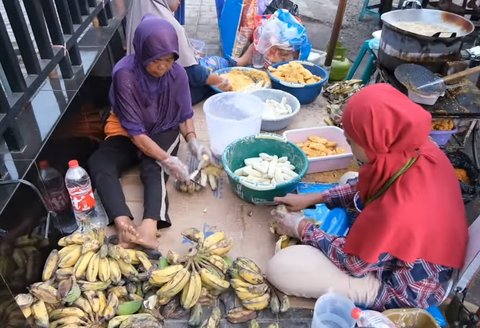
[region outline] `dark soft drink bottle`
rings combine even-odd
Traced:
[[[69,211],[70,207],[70,202],[68,192],[65,186],[62,174],[57,170],[49,165],[48,161],[44,160],[39,162],[39,172],[40,178],[45,188],[44,191],[44,199],[47,205],[49,210],[54,212],[57,214],[63,214]]]

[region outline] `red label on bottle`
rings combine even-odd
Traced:
[[[74,187],[69,189],[70,196],[72,205],[75,211],[81,212],[90,210],[94,208],[96,204],[96,201],[94,197],[93,190],[85,191],[78,187]]]

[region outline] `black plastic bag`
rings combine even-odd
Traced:
[[[480,172],[468,155],[458,149],[457,151],[447,153],[447,156],[451,162],[454,168],[463,169],[466,171],[471,183],[470,184],[460,181],[460,185],[464,202],[466,203],[473,200],[476,196],[479,189],[480,191],[479,180]]]
[[[265,10],[264,15],[272,14],[276,12],[279,9],[285,9],[289,11],[292,15],[297,16],[299,15],[298,5],[289,0],[272,0]]]

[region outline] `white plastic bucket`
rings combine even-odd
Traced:
[[[353,328],[355,325],[355,320],[352,318],[351,313],[355,306],[351,300],[340,294],[330,292],[324,295],[323,295],[316,301],[314,311],[312,323],[312,328]]]
[[[205,113],[211,149],[214,156],[220,158],[226,146],[237,139],[260,133],[261,121],[262,114],[265,104],[257,97],[249,94],[236,92],[225,92],[214,95],[205,101],[203,108]]]

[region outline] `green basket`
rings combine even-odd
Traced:
[[[273,134],[259,134],[259,135],[242,138],[235,141],[228,145],[224,151],[222,157],[223,166],[228,176],[232,190],[237,196],[246,201],[258,205],[274,205],[273,197],[284,196],[295,189],[297,185],[306,174],[308,167],[308,159],[301,149],[281,136]],[[273,189],[267,190],[258,190],[252,189],[248,182],[242,180],[232,172],[244,166],[244,159],[252,157],[257,157],[262,152],[271,155],[277,155],[278,157],[287,156],[289,160],[295,167],[295,172],[299,174],[296,178],[288,182],[279,184]]]

